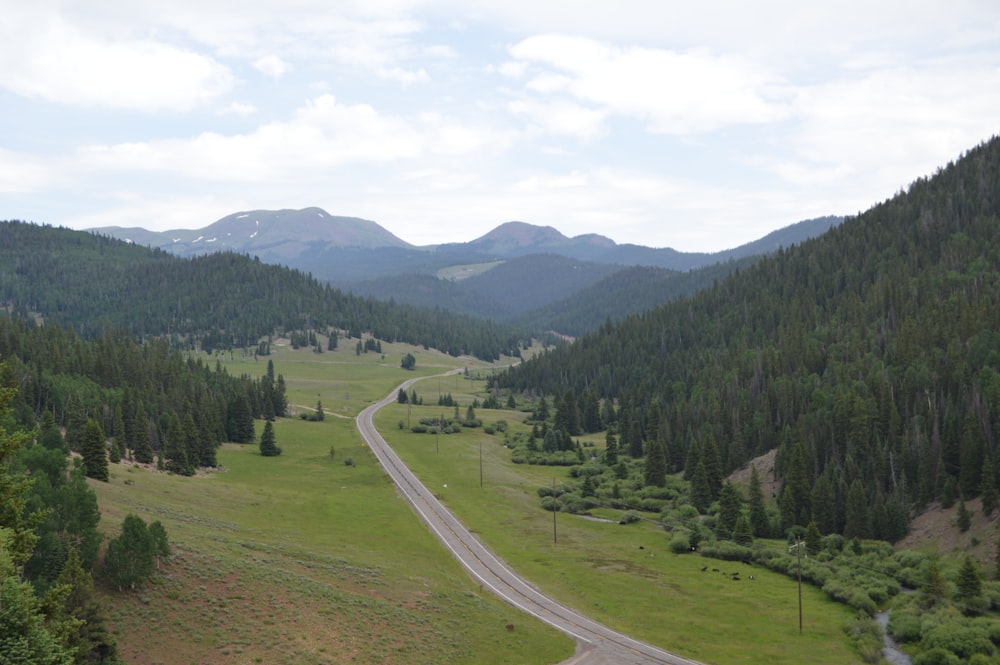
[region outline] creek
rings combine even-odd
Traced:
[[[892,665],[911,665],[911,660],[910,656],[900,650],[897,644],[890,634],[888,628],[891,611],[881,611],[876,613],[875,618],[878,625],[882,628],[883,634],[883,646],[882,653],[884,658]]]

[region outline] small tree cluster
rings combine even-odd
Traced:
[[[143,519],[130,513],[123,522],[121,534],[109,542],[104,564],[105,577],[111,585],[119,590],[140,588],[152,574],[154,563],[169,556],[170,549],[166,532],[161,523],[157,521],[148,526]]]

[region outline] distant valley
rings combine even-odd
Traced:
[[[592,330],[610,316],[615,319],[644,310],[711,285],[712,281],[751,260],[818,236],[842,222],[844,217],[830,216],[799,222],[743,246],[715,253],[684,253],[672,249],[623,244],[593,233],[569,238],[553,227],[515,221],[504,223],[476,240],[418,247],[407,243],[373,221],[332,215],[316,206],[299,210],[262,210],[237,212],[200,229],[156,232],[140,228],[107,227],[92,229],[95,233],[162,250],[184,258],[225,251],[253,256],[265,263],[288,266],[353,293],[425,307],[441,307],[464,314],[550,328],[572,336]],[[591,290],[606,297],[611,311],[598,312],[586,304],[593,302]]]

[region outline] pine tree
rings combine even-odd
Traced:
[[[610,467],[614,466],[618,460],[618,443],[613,429],[610,426],[606,433],[605,464]]]
[[[720,492],[719,499],[719,509],[717,526],[719,536],[723,538],[727,538],[733,534],[736,523],[742,513],[742,500],[735,486],[728,482],[723,485]]]
[[[770,530],[770,525],[765,504],[759,475],[756,467],[752,467],[749,489],[749,519],[753,535],[756,537],[768,537]]]
[[[99,424],[93,419],[88,419],[83,431],[83,435],[80,441],[81,453],[87,476],[97,480],[108,481],[109,477],[107,451],[104,434]]]
[[[192,475],[192,470],[188,458],[184,432],[176,413],[171,411],[164,444],[161,454],[164,459],[164,468],[168,471],[181,475]]]
[[[133,457],[135,461],[144,464],[150,464],[154,461],[152,448],[150,442],[149,427],[149,423],[143,402],[141,400],[137,405],[135,414],[133,419],[134,423],[133,428],[134,433],[133,450]]]
[[[723,477],[724,477],[720,452],[714,437],[709,433],[705,438],[702,448],[701,460],[705,467],[706,477],[711,493],[711,499],[714,500],[718,498],[722,487]]]
[[[692,478],[690,486],[690,496],[691,504],[702,514],[706,514],[712,501],[711,489],[703,461],[699,460]]]
[[[753,536],[750,522],[746,515],[741,513],[735,524],[733,532],[733,540],[738,544],[744,546],[750,546],[753,542]]]
[[[961,599],[969,599],[974,598],[980,595],[982,591],[982,580],[978,568],[970,556],[966,555],[960,568],[956,582],[957,592],[957,597]]]
[[[657,437],[655,437],[649,441],[645,464],[645,484],[651,486],[662,487],[666,486],[667,465],[666,446],[665,442]]]
[[[957,525],[960,531],[964,533],[964,532],[968,531],[971,526],[971,520],[972,516],[970,511],[967,509],[964,498],[959,498],[959,505],[957,515]]]
[[[260,452],[262,456],[277,456],[281,454],[281,448],[277,447],[272,421],[266,421],[263,432],[260,439]]]
[[[822,546],[822,537],[818,528],[814,521],[811,521],[807,527],[805,537],[805,544],[807,552],[812,556],[818,554]]]
[[[116,463],[120,461],[126,450],[126,442],[124,418],[122,409],[120,404],[115,406],[114,415],[112,424],[113,430],[113,441],[111,462]]]
[[[981,476],[980,492],[982,504],[982,508],[984,515],[989,516],[996,510],[999,497],[995,481],[994,471],[988,455],[984,455]]]
[[[848,490],[846,510],[846,519],[843,534],[845,538],[871,538],[871,529],[867,499],[863,485],[859,479],[855,479]]]

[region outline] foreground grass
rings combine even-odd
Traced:
[[[164,523],[176,552],[152,585],[136,593],[111,594],[111,622],[127,662],[172,664],[209,663],[555,663],[572,655],[572,641],[481,591],[423,527],[364,448],[350,418],[329,417],[320,424],[289,418],[274,425],[282,456],[262,458],[255,446],[225,445],[218,455],[224,470],[194,479],[113,465],[110,483],[95,483],[106,531],[113,532],[129,512]],[[320,356],[300,352],[275,355],[275,369],[288,380],[290,401],[315,405],[317,390],[326,408],[343,415],[354,413],[410,375],[371,353],[354,359],[353,351]],[[231,371],[263,373],[267,362],[233,359]],[[442,357],[441,365],[462,366],[459,362]],[[349,456],[356,466],[343,464]]]
[[[400,421],[435,416],[443,410],[439,406],[407,407],[394,405],[381,412],[375,423],[415,472],[496,552],[543,590],[596,619],[629,634],[680,654],[708,663],[771,664],[777,662],[836,664],[860,662],[843,630],[856,614],[849,608],[829,601],[819,589],[804,587],[804,627],[799,635],[797,585],[787,578],[761,569],[668,551],[668,536],[651,520],[626,526],[562,514],[541,511],[536,488],[567,479],[566,468],[517,466],[510,463],[510,451],[503,447],[502,435],[489,436],[479,429],[449,435],[415,434],[398,426]],[[514,428],[523,415],[515,412],[478,410],[477,415],[486,425],[503,418]],[[468,381],[461,413],[481,387]],[[734,581],[727,573],[740,572],[741,581]],[[480,483],[480,450],[482,457],[482,487]]]

